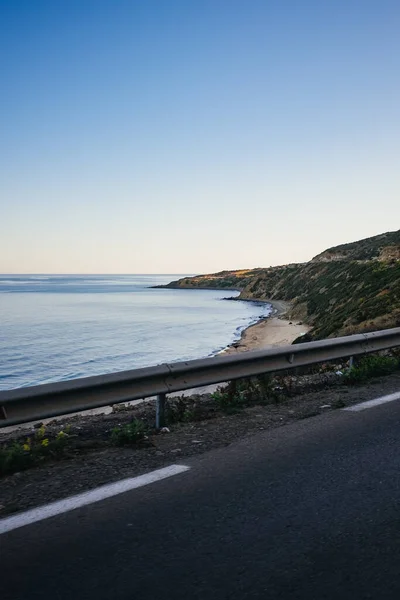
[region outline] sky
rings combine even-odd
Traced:
[[[400,2],[391,0],[0,0],[0,63],[2,85],[0,119],[0,273],[203,273],[306,261],[328,247],[400,228]]]

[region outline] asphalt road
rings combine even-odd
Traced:
[[[337,411],[270,431],[186,462],[192,469],[171,478],[0,536],[0,596],[2,600],[38,599],[133,600],[295,599],[314,600],[400,599],[400,405],[398,401],[357,413]]]

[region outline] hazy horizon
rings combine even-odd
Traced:
[[[195,273],[192,269],[191,271],[178,273],[166,272],[162,273],[150,272],[104,272],[100,271],[96,272],[66,272],[68,271],[50,272],[0,272],[0,276],[7,276],[11,275],[22,276],[52,276],[60,275],[64,276],[71,275],[69,276],[77,275],[81,276],[98,275],[106,276],[121,275],[147,275],[151,276],[156,275],[167,275],[173,277],[184,277],[196,275],[216,273],[218,271],[204,271]],[[261,264],[254,267],[249,267],[249,269],[264,268],[271,266],[278,266],[290,263],[278,263],[275,265],[263,265]],[[359,238],[359,240],[349,240],[339,242],[333,246],[338,246],[344,244],[359,241],[367,238]],[[231,269],[225,268],[218,270],[221,271],[242,270],[243,268],[235,268]],[[318,254],[328,249],[328,246],[315,253],[308,261]],[[372,237],[375,235],[390,233],[390,231],[386,231],[384,232],[380,232],[367,237]],[[308,262],[306,261],[298,261],[301,262]]]
[[[162,275],[174,277],[184,277],[205,274],[215,273],[217,271],[204,271],[195,273],[192,269],[191,271],[178,273],[166,272],[162,273],[150,272],[100,272],[102,271],[94,272],[70,272],[64,271],[56,272],[0,272],[0,276],[8,276],[12,275],[19,276],[58,276],[56,275],[65,276],[86,276],[97,275],[102,276],[125,275],[138,275],[147,276]],[[261,268],[266,268],[270,266],[278,266],[290,263],[279,263],[275,265],[258,265],[254,267],[248,267],[252,269]],[[350,241],[338,242],[335,246],[347,243],[355,242],[360,240],[348,240]],[[231,269],[218,269],[221,271],[242,270],[243,268]],[[328,247],[322,249],[313,256],[315,256],[321,252],[328,249]],[[389,231],[387,232],[381,232],[374,235],[390,233]],[[298,261],[301,262],[308,262],[306,261]],[[361,240],[366,238],[360,238]],[[310,257],[310,260],[314,257]]]
[[[339,0],[335,3],[251,0],[204,0],[200,3],[181,0],[141,2],[101,0],[70,0],[67,4],[43,0],[0,1],[0,40],[3,87],[0,150],[1,199],[0,272],[4,274],[138,274],[204,273],[304,262],[327,248],[400,228],[400,79],[400,4],[393,0]]]

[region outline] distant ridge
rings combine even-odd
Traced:
[[[390,248],[399,260],[400,256],[400,229],[399,231],[389,232],[360,240],[355,242],[340,245],[326,250],[312,259],[313,261],[328,260],[369,260],[381,258],[382,252]]]
[[[240,290],[239,300],[284,300],[292,302],[289,316],[303,320],[312,326],[312,337],[315,339],[400,326],[400,230],[329,248],[318,255],[308,262],[292,264],[275,267],[230,271],[184,278],[170,283],[166,287],[193,289],[205,288],[232,289]]]

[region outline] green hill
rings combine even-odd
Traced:
[[[400,326],[400,230],[331,248],[323,252],[307,263],[293,264],[263,269],[228,271],[182,279],[172,283],[166,287],[189,288],[211,288],[240,290],[239,299],[254,300],[283,300],[290,301],[291,305],[289,316],[302,319],[312,326],[312,334],[315,339]]]
[[[400,257],[400,231],[390,232],[372,237],[363,239],[355,242],[340,245],[326,250],[312,259],[313,261],[336,260],[368,260],[384,258],[393,251],[398,260]]]

